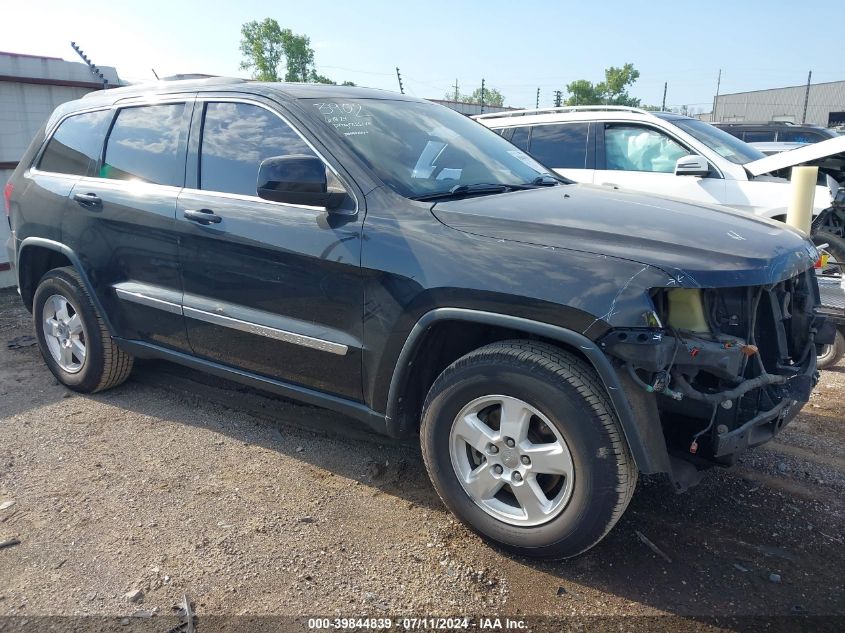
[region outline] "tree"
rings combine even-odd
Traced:
[[[580,79],[567,84],[566,89],[570,96],[566,100],[566,105],[588,105],[601,103],[602,96],[597,86],[588,80]]]
[[[242,37],[240,47],[243,59],[240,65],[241,69],[251,70],[253,78],[262,81],[280,81],[279,68],[284,58],[285,68],[284,81],[335,84],[334,80],[317,73],[315,65],[315,54],[310,45],[310,38],[305,35],[294,34],[290,29],[282,29],[274,18],[266,18],[261,21],[253,21],[243,24],[241,30]],[[355,85],[351,82],[344,82],[344,85]]]
[[[497,89],[485,87],[484,92],[484,105],[488,106],[503,107],[505,98]],[[481,104],[481,88],[479,87],[470,94],[457,94],[457,101],[475,104]],[[456,95],[453,91],[445,94],[445,100],[453,101],[456,99]]]
[[[584,79],[575,80],[566,86],[569,96],[566,101],[566,105],[596,105],[600,104],[613,105],[620,105],[636,107],[640,106],[640,99],[631,97],[627,91],[628,86],[632,86],[640,76],[639,71],[634,68],[633,64],[626,63],[622,68],[610,67],[605,70],[605,80],[596,84]]]
[[[611,67],[605,70],[605,82],[599,84],[606,104],[613,105],[622,105],[636,107],[640,105],[641,100],[636,98],[630,97],[627,91],[627,87],[633,85],[641,74],[634,67],[632,63],[627,63],[621,68]]]
[[[240,50],[244,58],[240,65],[240,69],[251,70],[253,78],[262,81],[279,81],[278,67],[284,55],[283,36],[280,28],[276,20],[267,18],[260,22],[254,21],[243,24],[241,30],[242,37],[240,45]]]
[[[286,71],[284,80],[290,82],[306,82],[313,77],[320,77],[314,68],[314,52],[310,45],[310,38],[304,35],[296,35],[289,29],[281,30],[282,44],[286,60]],[[330,79],[319,83],[333,83]]]

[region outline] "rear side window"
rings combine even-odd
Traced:
[[[96,159],[101,146],[106,124],[111,114],[109,109],[70,116],[62,122],[48,143],[38,163],[38,170],[74,175],[87,175],[89,167]]]
[[[295,131],[277,116],[264,108],[252,104],[221,102],[213,102],[206,104],[200,152],[200,189],[228,193],[255,196],[258,171],[261,161],[271,157],[299,154],[316,155]]]
[[[534,126],[531,133],[530,154],[542,163],[553,168],[585,169],[586,165],[587,146],[589,123],[572,123],[571,124]]]
[[[529,127],[524,126],[513,128],[513,135],[509,140],[515,145],[524,151],[528,152]]]
[[[743,140],[748,143],[759,142],[773,142],[775,139],[775,131],[764,130],[750,131],[744,131],[744,136]]]
[[[824,135],[817,133],[804,130],[781,130],[778,136],[779,140],[783,142],[814,143],[827,139]]]
[[[99,174],[104,178],[123,180],[135,180],[162,185],[181,186],[184,178],[184,170],[178,150],[185,104],[173,104],[131,107],[120,110],[107,140],[104,161]]]

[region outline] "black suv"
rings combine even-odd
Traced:
[[[801,125],[784,122],[773,122],[769,123],[714,123],[715,126],[748,143],[765,142],[814,143],[837,137],[837,133],[829,129],[813,125]]]
[[[92,393],[126,381],[135,358],[163,358],[350,415],[393,437],[419,437],[429,474],[445,505],[480,534],[525,555],[573,556],[596,544],[618,520],[631,498],[639,473],[666,473],[679,492],[694,484],[708,465],[729,464],[740,450],[766,441],[795,416],[816,383],[816,251],[809,239],[781,225],[734,211],[567,183],[491,130],[445,107],[401,95],[369,89],[214,80],[168,82],[99,92],[58,108],[34,140],[4,191],[13,235],[8,245],[22,300],[31,311],[42,354],[53,375],[73,390]]]

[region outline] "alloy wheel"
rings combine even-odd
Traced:
[[[476,505],[495,518],[512,525],[534,526],[546,523],[560,514],[572,495],[575,473],[571,454],[564,439],[554,425],[537,409],[521,399],[500,395],[490,395],[478,398],[467,404],[454,419],[450,433],[450,454],[452,465],[463,488]]]
[[[82,369],[86,356],[86,347],[85,336],[80,316],[71,303],[63,295],[53,294],[45,301],[42,313],[42,325],[45,342],[52,357],[62,370],[69,373],[77,373]]]

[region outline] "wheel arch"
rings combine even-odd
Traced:
[[[499,330],[498,340],[517,337],[541,340],[551,343],[585,359],[595,370],[621,423],[626,440],[639,470],[644,473],[670,472],[671,468],[656,406],[650,395],[640,391],[617,372],[610,360],[593,341],[580,333],[563,327],[510,315],[460,308],[437,308],[426,313],[417,322],[406,339],[398,358],[389,384],[385,417],[388,430],[393,435],[404,437],[412,435],[416,429],[419,413],[416,409],[414,390],[415,376],[425,376],[425,363],[415,362],[430,348],[433,334],[441,324],[456,323],[472,326],[490,326]],[[436,366],[432,381],[452,360],[442,367]],[[424,380],[421,388],[426,391],[430,386],[429,380]],[[472,349],[459,352],[455,360]],[[410,405],[403,402],[410,395]]]
[[[78,255],[68,246],[60,242],[44,238],[28,237],[23,240],[18,250],[16,268],[20,295],[27,309],[32,310],[34,294],[40,280],[49,270],[66,266],[71,266],[77,271],[90,298],[110,333],[114,332],[110,321],[100,302],[90,278],[82,264]]]

